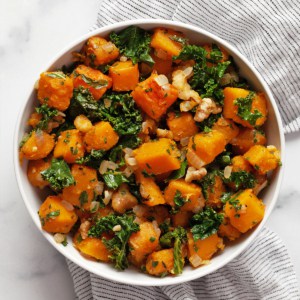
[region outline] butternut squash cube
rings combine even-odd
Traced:
[[[194,136],[190,138],[188,146],[187,159],[189,164],[197,168],[201,168],[200,167],[210,163],[215,159],[215,157],[224,151],[226,144],[226,140],[223,134],[218,131],[214,129],[207,133],[203,132],[199,133]]]
[[[179,226],[185,228],[187,228],[189,225],[190,220],[193,214],[192,212],[188,211],[184,211],[180,210],[178,213],[174,214],[172,214],[172,223],[173,227],[177,227]]]
[[[149,206],[153,206],[166,203],[163,195],[160,189],[152,177],[145,177],[142,173],[141,171],[137,171],[136,174],[136,179],[139,184],[140,182],[140,192],[143,198],[146,199],[143,203]]]
[[[96,170],[86,166],[75,164],[71,168],[71,173],[75,180],[76,184],[70,186],[63,189],[62,194],[62,198],[75,206],[82,208],[85,210],[90,210],[90,205],[95,195],[95,190],[98,184],[97,174]]]
[[[111,42],[103,38],[98,36],[94,36],[94,37],[89,38],[83,48],[83,53],[85,57],[85,64],[90,66],[93,67],[97,67],[97,66],[106,64],[116,59],[119,55],[119,49]]]
[[[176,205],[174,200],[177,195],[181,197],[187,201],[186,203],[181,206],[180,211],[191,211],[195,213],[202,209],[205,201],[202,194],[201,188],[197,185],[193,183],[188,183],[183,179],[179,179],[177,180],[171,180],[165,191],[165,199],[166,203],[173,207]]]
[[[153,53],[152,57],[154,61],[154,63],[153,70],[157,72],[159,74],[169,75],[171,73],[172,69],[172,59],[163,59],[158,57],[154,54]]]
[[[187,237],[188,235],[188,258],[190,262],[193,267],[198,267],[203,264],[207,263],[207,260],[210,260],[213,255],[219,250],[223,250],[224,248],[223,239],[217,236],[219,235],[215,234],[211,235],[210,236],[203,240],[199,240],[195,241],[191,232],[188,232]]]
[[[173,138],[175,141],[179,141],[183,138],[185,138],[190,137],[194,135],[198,132],[198,128],[192,114],[187,112],[181,113],[177,116],[174,112],[168,114],[167,123],[167,124],[169,128],[173,134]]]
[[[266,147],[261,145],[256,145],[252,147],[243,155],[246,160],[255,168],[259,174],[265,174],[268,172],[277,168],[280,162],[280,158],[279,151],[274,146],[270,146]]]
[[[133,64],[131,60],[128,60],[123,62],[119,61],[114,63],[109,69],[109,74],[112,79],[113,85],[113,90],[118,92],[123,91],[129,91],[133,90],[138,83],[139,81],[139,73],[138,64]]]
[[[216,130],[223,134],[227,144],[229,142],[237,136],[239,132],[239,128],[236,126],[234,122],[228,119],[223,118],[219,118],[215,124],[213,125],[212,129]]]
[[[245,233],[256,225],[263,219],[265,207],[262,201],[256,197],[253,193],[251,189],[246,189],[245,191],[239,192],[232,196],[233,200],[229,200],[225,205],[224,211],[226,216],[229,218],[231,225],[241,232]]]
[[[109,255],[110,257],[110,253],[109,251],[100,238],[96,238],[88,237],[84,239],[82,239],[80,233],[78,233],[74,236],[73,241],[73,245],[84,255],[102,261],[107,262],[110,260]]]
[[[81,87],[88,89],[96,101],[98,101],[102,96],[112,85],[112,79],[98,70],[96,70],[84,65],[79,65],[74,71],[72,75],[73,83],[75,88],[82,86]]]
[[[247,128],[242,128],[244,129],[240,129],[239,134],[234,138],[230,141],[233,147],[234,152],[238,154],[243,154],[249,150],[252,146],[257,145],[265,145],[266,143],[266,138],[264,134],[259,131],[255,129]]]
[[[180,168],[180,158],[179,160],[180,153],[176,146],[175,142],[169,139],[161,138],[161,139],[143,144],[138,148],[134,150],[135,159],[136,159],[140,171],[145,171],[149,174],[156,174],[154,175],[165,173],[169,171],[175,170]]]
[[[232,172],[237,172],[241,171],[252,172],[254,171],[250,163],[242,156],[236,156],[232,158],[231,163],[232,168]]]
[[[40,76],[38,87],[38,98],[41,104],[45,103],[50,107],[56,108],[61,111],[65,111],[69,107],[70,103],[73,93],[73,82],[71,78],[66,75],[62,72],[43,72]]]
[[[174,257],[173,248],[171,249],[166,249],[151,253],[148,257],[146,263],[146,269],[149,274],[156,276],[161,276],[167,273],[171,273],[174,267]]]
[[[233,241],[241,236],[241,232],[237,230],[237,229],[230,224],[230,222],[228,218],[224,218],[224,220],[222,224],[220,225],[218,233],[221,237],[226,237],[228,240]]]
[[[68,233],[76,222],[78,217],[74,211],[68,211],[62,203],[62,199],[58,196],[48,196],[45,201],[41,205],[38,213],[40,218],[43,230],[44,230],[50,233]]]
[[[51,152],[53,148],[55,143],[54,140],[54,136],[40,130],[36,131],[33,131],[27,140],[22,147],[21,146],[20,153],[21,157],[24,157],[29,160],[38,160],[47,157],[50,152]]]
[[[172,56],[178,56],[182,48],[182,43],[180,43],[176,41],[176,37],[183,37],[183,33],[175,31],[171,29],[161,28],[156,28],[153,35],[152,36],[150,45],[157,51],[163,51],[165,52],[167,57],[172,58]]]
[[[84,150],[82,134],[79,130],[75,129],[71,129],[73,130],[68,130],[61,132],[54,149],[53,156],[56,158],[61,158],[61,157],[68,163],[75,163],[77,159],[82,158],[84,155]]]
[[[220,176],[216,175],[214,177],[214,183],[207,188],[206,193],[206,206],[208,206],[214,208],[218,208],[222,207],[223,204],[220,199],[221,199],[221,197],[226,191],[225,185],[224,185],[223,181]]]
[[[33,186],[38,187],[41,189],[49,185],[49,182],[43,179],[41,172],[44,171],[49,168],[51,164],[49,160],[47,159],[41,159],[39,160],[29,161],[27,171],[27,175],[30,182]]]
[[[223,114],[225,118],[228,118],[244,126],[244,127],[253,128],[256,126],[260,126],[264,124],[266,120],[267,116],[267,104],[266,99],[263,93],[255,93],[253,98],[249,112],[254,113],[259,113],[262,115],[255,120],[251,121],[243,119],[238,115],[238,106],[235,101],[239,98],[245,98],[249,95],[250,91],[245,89],[229,87],[224,88],[224,103]],[[246,104],[243,104],[244,109]]]
[[[135,88],[131,94],[134,100],[141,109],[149,116],[153,119],[158,120],[177,99],[178,93],[177,89],[172,85],[168,83],[168,78],[164,75],[158,75],[152,72],[152,75],[144,81],[139,83]]]
[[[103,121],[97,123],[85,134],[84,139],[84,143],[88,152],[89,152],[94,149],[95,150],[108,150],[110,149],[118,143],[119,137],[112,127],[109,122]]]

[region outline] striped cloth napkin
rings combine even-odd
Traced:
[[[298,69],[300,62],[300,5],[298,0],[275,0],[271,1],[249,0],[219,0],[215,1],[207,0],[147,0],[103,0],[100,5],[97,21],[93,29],[117,22],[131,19],[144,18],[158,18],[184,22],[198,26],[217,35],[232,44],[251,61],[270,87],[277,102],[283,121],[285,133],[297,132],[300,128],[300,73]],[[84,270],[71,262],[67,261],[74,283],[75,294],[77,300],[120,299],[151,299],[194,300],[199,299],[244,300],[271,299],[300,300],[300,294],[296,276],[290,259],[286,249],[281,240],[272,232],[268,229],[264,228],[255,241],[248,249],[233,261],[217,271],[197,280],[175,286],[155,287],[138,287],[112,282],[97,276]]]

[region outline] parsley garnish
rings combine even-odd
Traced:
[[[126,183],[130,181],[121,173],[119,172],[108,172],[104,174],[103,173],[103,177],[104,181],[108,188],[114,189],[114,190],[118,188],[122,183]]]
[[[58,111],[57,109],[51,108],[46,104],[42,104],[40,107],[36,107],[35,109],[37,113],[42,115],[42,118],[36,126],[37,129],[45,130],[48,129],[48,125],[50,121],[52,121],[54,117],[58,115]]]
[[[243,171],[232,172],[229,178],[228,179],[224,178],[224,182],[229,183],[233,183],[235,187],[236,190],[238,190],[242,188],[252,188],[255,186],[256,182],[255,176],[249,172],[242,170]]]

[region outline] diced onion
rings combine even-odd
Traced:
[[[224,169],[224,178],[229,179],[231,175],[232,171],[232,168],[234,167],[230,166],[226,166]]]
[[[165,75],[161,74],[154,78],[154,82],[155,80],[157,84],[162,87],[163,86],[169,83],[168,79]]]
[[[154,227],[154,229],[157,235],[159,236],[161,232],[161,231],[158,225],[157,221],[153,220],[155,221],[152,221],[152,223]]]
[[[73,211],[74,209],[73,205],[67,201],[66,200],[62,200],[61,203],[65,208],[65,209],[69,211]]]
[[[117,224],[119,225],[115,225],[112,229],[115,233],[116,232],[123,230],[122,229],[121,225]]]
[[[104,187],[104,183],[100,181],[101,182],[98,182],[94,189],[94,190],[97,195],[101,195],[103,192]]]
[[[103,202],[105,205],[109,205],[108,204],[110,201],[112,197],[113,192],[108,190],[105,190],[104,193],[104,197]]]
[[[180,142],[181,146],[185,147],[186,145],[187,147],[190,137],[186,137],[181,139],[180,138]]]
[[[114,49],[114,45],[110,42],[107,43],[103,45],[102,44],[102,49],[107,52],[112,52]]]
[[[111,161],[103,160],[101,164],[99,169],[99,173],[103,175],[103,174],[107,172],[108,169],[112,170],[116,170],[118,166],[117,164]]]
[[[123,54],[120,58],[120,61],[123,62],[127,61],[129,59],[125,56]]]
[[[133,154],[133,149],[129,148],[124,148],[123,151],[124,153],[129,155],[132,156]]]
[[[186,156],[190,164],[197,169],[199,169],[203,166],[205,165],[204,161],[201,160],[193,150],[189,149]]]
[[[60,244],[64,242],[66,238],[66,237],[65,235],[60,233],[56,233],[55,235],[54,233],[54,238],[55,242]]]
[[[190,67],[185,68],[183,71],[186,77],[187,77],[191,75],[193,71],[193,67],[190,66]]]
[[[190,256],[189,260],[191,264],[193,267],[197,267],[201,265],[202,264],[202,260],[200,256],[199,255],[195,253],[196,254],[194,254],[191,256]]]
[[[92,201],[90,205],[90,212],[94,213],[97,212],[100,206],[100,203],[96,201]]]

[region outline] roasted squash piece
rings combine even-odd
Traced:
[[[23,145],[20,150],[20,153],[21,157],[24,157],[29,160],[38,160],[47,157],[50,152],[51,152],[53,148],[55,143],[54,140],[54,136],[40,130],[37,130],[32,132],[29,137]]]
[[[219,250],[223,250],[224,248],[223,239],[221,238],[216,234],[211,235],[205,239],[195,241],[191,232],[188,232],[187,237],[188,235],[188,257],[190,264],[194,267],[198,267],[201,265],[206,264],[209,259]]]
[[[118,143],[119,137],[117,133],[114,130],[110,123],[105,121],[102,121],[97,123],[85,134],[84,139],[84,143],[88,152],[89,152],[94,149],[95,150],[108,150],[110,149]]]
[[[247,128],[242,128],[244,129],[240,129],[239,134],[230,141],[233,147],[234,152],[238,154],[243,154],[249,150],[252,146],[257,145],[265,145],[266,143],[266,136],[260,131],[255,129]]]
[[[64,188],[62,194],[62,198],[75,206],[82,208],[85,210],[90,210],[91,203],[95,196],[95,190],[98,184],[97,174],[96,170],[86,166],[75,164],[71,168],[71,173],[75,180],[76,184],[68,187]]]
[[[136,179],[139,184],[140,182],[140,192],[142,196],[145,200],[143,203],[149,206],[153,206],[162,204],[166,203],[163,195],[160,189],[152,177],[145,177],[141,171],[137,171],[136,174]]]
[[[181,179],[176,180],[171,180],[165,191],[165,199],[166,203],[173,207],[179,207],[175,203],[184,202],[180,209],[182,211],[191,211],[195,213],[202,209],[204,205],[204,200],[201,189],[199,186],[193,183],[188,183]]]
[[[182,48],[182,43],[176,41],[179,37],[183,38],[183,34],[181,32],[175,31],[171,29],[161,28],[156,28],[153,35],[152,36],[150,45],[156,50],[156,52],[160,54],[160,57],[162,57],[162,52],[166,53],[165,54],[165,58],[172,58],[172,56],[178,56]]]
[[[42,159],[38,160],[35,160],[29,161],[27,171],[27,175],[30,182],[33,186],[38,187],[41,189],[49,185],[49,182],[43,179],[41,172],[44,171],[49,168],[51,163],[50,163],[49,159]]]
[[[98,70],[96,70],[84,65],[79,65],[74,71],[72,74],[71,78],[73,79],[74,88],[81,87],[88,89],[96,101],[98,101],[102,96],[112,85],[112,79],[108,76],[104,75],[103,73]]]
[[[245,127],[252,128],[263,125],[266,120],[267,116],[267,104],[266,99],[263,93],[253,93],[248,90],[239,88],[227,87],[224,90],[224,105],[223,114],[225,118],[229,118]],[[243,112],[242,114],[238,113],[240,108]]]
[[[218,131],[214,129],[207,133],[203,132],[199,133],[194,136],[190,138],[188,145],[187,159],[189,164],[194,167],[198,169],[203,166],[212,162],[215,158],[218,155],[224,151],[226,144],[226,140],[223,134]]]
[[[220,225],[218,233],[221,237],[226,237],[228,240],[233,241],[241,236],[241,232],[236,229],[236,228],[231,225],[229,220],[228,218],[224,218],[223,223]]]
[[[168,83],[168,78],[164,75],[157,75],[156,73],[152,73],[152,75],[144,81],[139,83],[135,88],[131,94],[134,100],[137,104],[147,115],[156,120],[158,120],[162,115],[166,113],[167,109],[176,101],[178,93],[176,88],[172,85]]]
[[[193,214],[192,212],[188,211],[179,210],[179,212],[175,214],[172,214],[171,219],[172,217],[172,224],[174,227],[178,227],[179,226],[185,228],[187,228],[189,225],[190,220]]]
[[[253,193],[251,189],[247,189],[237,193],[227,202],[226,202],[224,210],[226,217],[228,217],[232,226],[239,230],[240,232],[245,233],[257,224],[263,219],[265,207],[262,201],[257,198]]]
[[[222,179],[219,175],[215,175],[214,177],[213,175],[213,184],[208,186],[205,191],[204,195],[206,195],[206,206],[208,206],[214,208],[220,208],[223,204],[221,201],[221,197],[226,191],[226,189]]]
[[[83,255],[102,261],[107,262],[110,260],[109,255],[110,257],[110,253],[109,251],[100,238],[96,238],[88,237],[84,239],[83,240],[79,232],[74,236],[73,241],[73,243],[74,247],[78,249]]]
[[[267,146],[267,147],[260,145],[256,145],[252,147],[243,155],[246,160],[255,168],[259,174],[265,174],[270,171],[275,169],[279,166],[280,162],[280,157],[279,152],[276,148],[275,146]]]
[[[194,135],[198,132],[198,128],[192,114],[187,112],[181,113],[177,116],[174,112],[168,114],[167,123],[167,124],[173,135],[173,139],[176,141],[179,141],[184,138],[190,137]]]
[[[227,144],[229,142],[237,136],[239,132],[239,128],[234,124],[234,122],[228,119],[223,118],[219,118],[215,124],[213,125],[212,129],[216,130],[223,134]]]
[[[145,262],[147,255],[158,249],[159,245],[159,230],[157,230],[151,222],[145,222],[140,225],[140,230],[132,234],[129,239],[129,246],[131,249],[129,256],[130,261],[135,265],[139,267]]]
[[[111,42],[101,37],[95,36],[88,39],[83,48],[83,54],[85,57],[85,64],[90,66],[92,67],[96,67],[100,65],[106,64],[116,59],[119,55],[119,49]]]
[[[156,174],[154,175],[165,173],[169,171],[175,170],[180,168],[180,161],[179,159],[180,153],[176,146],[175,142],[169,139],[163,138],[158,140],[142,144],[139,148],[133,151],[136,160],[140,171],[145,171],[149,174]]]
[[[61,157],[68,163],[75,163],[77,159],[82,158],[84,155],[84,149],[82,135],[80,131],[76,129],[71,129],[73,130],[68,130],[61,132],[54,149],[53,156],[56,158],[61,158]]]
[[[232,168],[232,172],[246,171],[247,172],[253,172],[254,170],[251,165],[244,157],[239,155],[232,158],[231,163]]]
[[[159,74],[169,75],[171,73],[172,69],[172,59],[163,59],[158,57],[154,54],[153,53],[152,57],[154,61],[154,63],[153,70],[157,72]]]
[[[78,217],[74,211],[70,211],[66,209],[66,208],[62,203],[62,199],[58,196],[48,196],[45,201],[41,205],[38,213],[40,218],[43,230],[52,233],[68,233],[76,222]]]
[[[43,72],[40,76],[38,87],[38,98],[41,104],[46,103],[50,107],[56,108],[61,111],[65,111],[69,107],[70,103],[73,93],[73,82],[71,78],[66,75],[62,72]]]
[[[119,92],[122,91],[129,91],[133,90],[138,83],[139,81],[139,73],[138,64],[133,64],[132,60],[123,61],[123,62],[119,61],[114,63],[109,69],[109,74],[112,79],[113,85],[112,89]]]
[[[166,219],[170,218],[170,215],[168,209],[165,205],[148,206],[146,205],[141,204],[134,207],[133,210],[137,218],[142,222],[151,221],[155,220],[158,224],[159,225],[164,222],[165,222]]]
[[[146,263],[146,269],[149,274],[156,276],[163,276],[167,274],[167,273],[171,273],[174,267],[174,259],[173,248],[171,249],[166,249],[151,253],[148,257]]]

